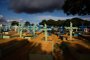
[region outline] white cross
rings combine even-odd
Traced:
[[[20,36],[21,39],[22,37],[23,26],[24,24],[20,22],[19,23],[19,27],[18,32]]]
[[[32,30],[35,36],[35,33],[37,29],[37,27],[35,23],[34,26],[33,25]]]
[[[45,34],[45,41],[47,41],[47,35],[48,37],[47,33],[48,34],[47,31],[47,30],[51,30],[46,28],[48,27],[46,26],[48,25],[44,24],[44,28],[40,30],[44,30]]]
[[[73,25],[71,21],[70,23],[70,27],[65,27],[65,29],[69,29],[70,35],[70,40],[72,40],[73,29],[79,29],[77,27],[73,27]]]
[[[1,32],[0,38],[3,38],[2,29],[2,24],[0,24],[0,34]]]

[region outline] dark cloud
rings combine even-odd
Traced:
[[[19,13],[23,12],[28,13],[37,13],[49,11],[50,12],[54,10],[60,10],[64,2],[64,0],[11,0],[10,5],[12,10],[14,10],[14,11]]]

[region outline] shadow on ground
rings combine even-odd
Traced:
[[[74,46],[70,46],[70,43],[64,42],[62,42],[60,48],[61,48],[63,52],[62,56],[63,55],[64,60],[90,60],[90,49],[87,48],[82,46],[82,45],[77,44]]]
[[[12,40],[12,41],[6,43],[0,44],[0,60],[30,60],[29,56],[30,57],[29,55],[32,54],[52,54],[50,53],[52,52],[48,53],[47,52],[42,50],[41,47],[42,47],[41,44],[33,43],[34,42],[29,42],[29,41],[25,39],[23,40],[19,40],[21,41],[16,40]],[[41,57],[40,56],[40,58],[41,58]]]

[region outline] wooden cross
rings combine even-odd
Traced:
[[[49,29],[47,29],[47,25],[45,24],[44,23],[44,28],[41,30],[44,30],[45,34],[45,41],[49,40],[47,39],[48,35],[47,30],[51,30]]]
[[[20,36],[21,39],[22,37],[22,33],[24,24],[20,22],[19,23],[19,27],[18,32]]]
[[[65,27],[65,29],[69,29],[70,35],[70,40],[72,40],[73,29],[79,29],[77,27],[73,27],[73,25],[71,21],[70,23],[70,27]]]
[[[35,37],[35,31],[36,33],[37,27],[35,23],[33,27],[32,28],[32,30]]]
[[[2,24],[0,24],[0,38],[3,38],[2,29]]]

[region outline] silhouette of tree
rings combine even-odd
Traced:
[[[63,25],[64,26],[70,26],[70,22],[72,22],[74,24],[72,25],[78,27],[82,25],[82,23],[87,26],[90,26],[90,21],[84,20],[76,17],[76,18],[69,19],[63,20],[57,20],[57,21],[52,19],[46,20],[42,20],[42,22],[40,22],[40,25],[43,25],[45,23],[49,26],[59,26],[59,27]]]
[[[73,15],[77,14],[80,15],[90,15],[90,0],[66,0],[63,6],[63,8],[64,12],[68,15],[72,14]]]
[[[15,21],[12,21],[11,24],[12,26],[17,25],[18,27],[19,23],[20,22]]]
[[[26,21],[25,24],[25,26],[30,26],[30,22]]]

